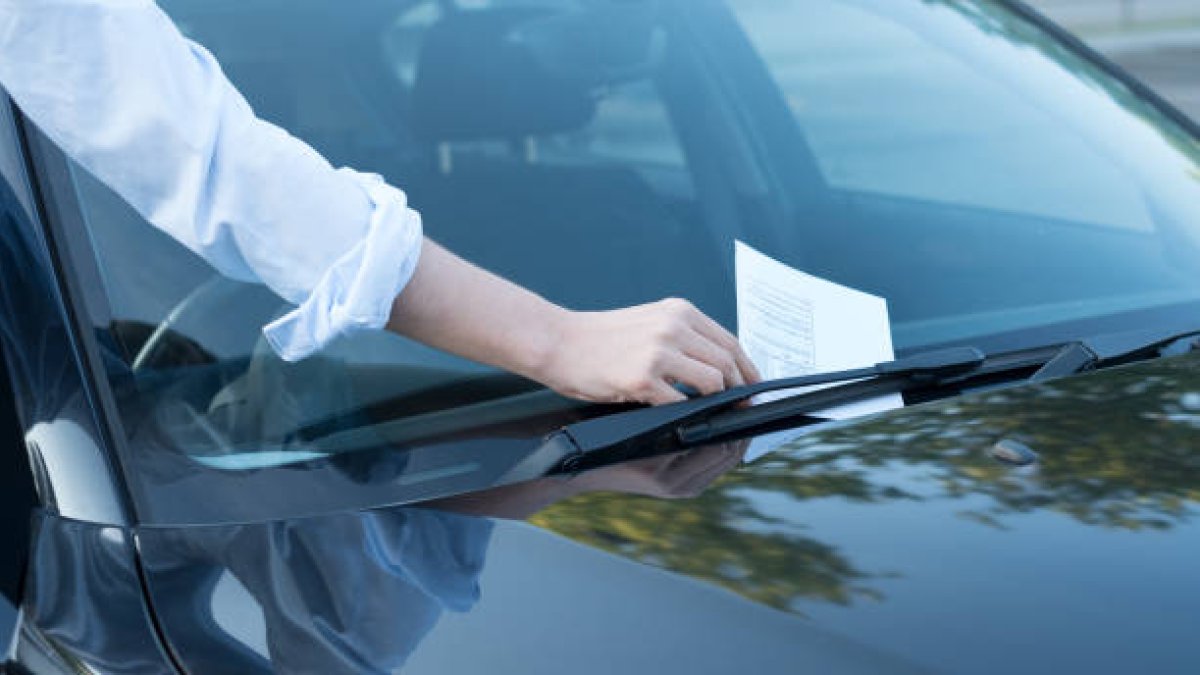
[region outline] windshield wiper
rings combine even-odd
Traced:
[[[1077,341],[987,355],[974,347],[958,347],[932,351],[864,368],[769,381],[679,403],[621,412],[568,425],[550,436],[539,453],[543,462],[551,456],[558,457],[558,470],[572,472],[590,465],[589,457],[614,458],[669,431],[677,443],[687,446],[744,435],[828,408],[893,393],[996,380],[1009,382],[1014,375],[1038,381],[1200,348],[1200,333],[1161,328],[1101,335]],[[817,385],[828,386],[752,407],[734,408],[735,404],[758,394]]]
[[[865,380],[876,386],[886,383],[918,381],[932,382],[972,372],[984,364],[985,356],[980,350],[970,347],[957,347],[924,353],[864,368],[778,379],[735,388],[716,394],[677,403],[625,411],[568,425],[550,436],[543,448],[547,453],[563,455],[562,470],[572,471],[579,468],[577,460],[585,456],[639,444],[663,431],[709,416],[759,394],[804,387],[827,385]],[[848,391],[840,387],[832,387],[800,396],[821,396],[821,400],[836,398]],[[865,397],[855,389],[854,397]]]
[[[1125,332],[1099,335],[1063,345],[1055,355],[1030,377],[1030,381],[1043,381],[1076,374],[1098,368],[1113,366],[1153,357],[1186,353],[1195,349],[1200,338],[1200,331],[1182,332],[1170,329],[1145,329]]]

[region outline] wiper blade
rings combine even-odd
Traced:
[[[935,384],[978,384],[989,379],[1011,380],[1014,374],[1033,372],[1026,381],[1040,381],[1161,356],[1185,353],[1200,348],[1200,332],[1180,333],[1178,329],[1158,328],[1100,335],[1064,344],[1017,350],[987,356],[984,363],[966,375],[943,378]],[[684,445],[695,445],[721,438],[729,438],[742,435],[822,409],[896,392],[908,393],[923,384],[909,380],[855,383],[792,397],[742,410],[735,410],[715,415],[706,421],[680,426],[674,434]]]
[[[980,350],[970,347],[958,347],[928,352],[864,368],[778,379],[735,388],[713,395],[667,405],[637,409],[571,424],[556,432],[547,441],[547,445],[566,455],[563,465],[564,470],[575,470],[574,458],[636,444],[662,432],[723,410],[739,402],[761,394],[790,389],[850,382],[866,379],[873,383],[901,381],[935,381],[968,373],[981,367],[986,357]],[[827,392],[826,397],[839,395]],[[826,393],[819,391],[810,395]]]
[[[1077,341],[987,355],[974,347],[958,347],[926,352],[871,367],[769,381],[671,405],[627,411],[572,424],[551,435],[543,447],[542,461],[559,456],[558,470],[579,471],[588,455],[619,456],[622,448],[630,448],[672,430],[674,440],[686,446],[744,434],[831,407],[893,393],[996,378],[1007,382],[1016,372],[1034,382],[1163,355],[1200,349],[1200,332],[1161,328],[1100,335]],[[732,409],[734,404],[758,394],[817,385],[837,385],[746,408]]]

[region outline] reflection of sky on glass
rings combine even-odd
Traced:
[[[617,162],[628,162],[638,166],[648,165],[674,169],[682,174],[687,164],[665,108],[650,80],[639,80],[614,86],[605,91],[600,99],[597,114],[590,124],[583,128],[566,136],[566,144],[571,146],[565,156],[570,157],[570,152],[586,151],[593,159]],[[547,149],[552,153],[555,147],[551,144]]]
[[[1152,221],[1134,177],[1134,169],[1180,167],[1183,159],[1153,129],[1114,102],[1106,90],[1093,88],[1025,43],[986,33],[967,24],[972,7],[952,9],[914,2],[894,3],[823,2],[819,3],[733,2],[742,24],[767,59],[805,131],[827,178],[835,185],[897,195],[1003,209],[1016,207],[1024,212],[1086,223],[1138,230],[1150,229]]]

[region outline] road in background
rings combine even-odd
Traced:
[[[1147,84],[1196,120],[1200,120],[1200,0],[1026,0],[1034,7],[1073,32]]]

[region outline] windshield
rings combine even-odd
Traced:
[[[407,192],[430,237],[471,260],[574,310],[612,308],[681,295],[734,331],[733,241],[740,240],[806,272],[886,298],[898,352],[961,340],[985,344],[990,337],[1143,310],[1183,312],[1200,300],[1200,142],[1112,76],[1000,2],[932,0],[440,0],[240,0],[165,0],[160,3],[186,34],[210,49],[259,114],[311,144],[334,164],[380,173]],[[577,405],[539,391],[534,385],[390,334],[357,335],[296,366],[284,365],[265,348],[259,328],[288,308],[265,288],[229,281],[152,227],[83,171],[72,174],[97,260],[118,397],[133,446],[177,454],[181,462],[146,479],[160,490],[182,471],[250,472],[268,467],[318,465],[337,453],[380,447],[406,448],[433,436],[532,417],[574,414]]]

